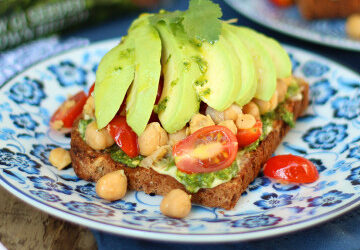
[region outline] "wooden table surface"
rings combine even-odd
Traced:
[[[81,227],[77,225],[66,222],[49,215],[34,208],[15,197],[0,186],[0,242],[9,249],[81,249],[97,249],[94,237],[89,229]]]

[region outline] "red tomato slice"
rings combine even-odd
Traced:
[[[58,130],[63,127],[66,128],[71,128],[76,118],[82,113],[83,107],[86,103],[87,97],[86,93],[83,91],[81,91],[71,97],[62,104],[56,111],[51,118],[50,123],[51,127],[52,127],[57,130]],[[59,120],[63,123],[60,127],[56,125],[55,125]]]
[[[314,164],[310,161],[302,157],[289,154],[290,155],[281,155],[270,158],[264,165],[264,175],[275,179],[289,182],[300,183],[311,183],[315,181],[319,178],[318,172]]]
[[[226,127],[214,125],[202,128],[178,143],[173,148],[173,154],[177,168],[181,171],[187,173],[204,173],[217,171],[226,168],[232,164],[236,157],[238,146],[236,136]]]
[[[294,4],[294,0],[271,0],[271,2],[277,6],[282,7],[286,7],[290,6]]]
[[[262,123],[259,119],[252,128],[248,129],[238,129],[237,135],[238,145],[240,147],[244,147],[249,145],[255,142],[261,136],[262,132]]]
[[[116,115],[113,119],[107,126],[107,128],[110,134],[114,139],[118,146],[129,156],[133,158],[139,155],[139,152],[136,133],[129,127],[126,121],[126,118],[123,116]]]
[[[88,92],[88,97],[90,97],[94,90],[95,85],[95,81],[90,88]]]

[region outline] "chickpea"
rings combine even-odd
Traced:
[[[154,152],[161,146],[166,145],[168,141],[168,136],[166,131],[162,128],[158,122],[151,122],[153,123],[148,124],[143,133],[139,136],[138,141],[140,152],[141,155],[148,156],[150,155]]]
[[[118,171],[111,172],[106,174],[100,178],[96,184],[96,192],[98,196],[104,199],[109,201],[113,201],[118,200],[124,197],[127,191],[127,178],[125,174],[124,175],[124,170],[116,170]]]
[[[95,111],[95,101],[93,96],[90,96],[87,100],[84,106],[83,110],[83,114],[88,116],[91,117],[95,117],[94,113]]]
[[[277,83],[277,87],[276,89],[278,96],[278,103],[280,103],[284,101],[285,99],[288,87],[287,82],[282,79],[278,79]]]
[[[206,109],[206,115],[210,115],[210,116],[215,123],[217,124],[223,121],[224,121],[224,112],[218,111],[214,109],[209,106]]]
[[[360,39],[360,14],[353,14],[355,15],[351,15],[347,20],[346,25],[346,33],[351,37],[355,39]]]
[[[270,111],[271,105],[269,101],[265,101],[255,98],[254,97],[253,102],[258,106],[260,113],[260,114],[264,114]]]
[[[247,129],[251,128],[255,125],[256,121],[255,117],[249,114],[244,114],[240,116],[239,115],[236,121],[236,125],[238,129]]]
[[[231,120],[236,121],[238,115],[242,114],[242,109],[239,105],[235,104],[232,104],[229,108],[224,111],[224,120]]]
[[[170,134],[169,135],[169,145],[173,146],[174,145],[178,142],[186,138],[187,137],[186,128],[184,128],[174,133]]]
[[[242,109],[244,114],[249,114],[255,117],[255,119],[260,120],[260,111],[257,105],[253,102],[250,102],[244,106],[243,107]]]
[[[270,102],[270,109],[271,111],[275,109],[277,107],[278,103],[278,94],[276,90],[275,91],[272,97],[269,102]]]
[[[215,124],[209,115],[206,116],[201,114],[195,114],[192,118],[191,117],[189,129],[190,127],[190,133],[192,134],[196,131],[204,127],[215,125]]]
[[[224,121],[218,124],[218,125],[223,126],[227,128],[236,135],[237,133],[237,128],[234,121],[232,120],[227,120],[225,121]]]
[[[71,160],[70,153],[66,150],[62,148],[56,148],[52,150],[51,149],[49,156],[49,160],[52,165],[56,167],[60,170],[64,169],[67,166],[72,162]]]
[[[85,140],[88,145],[95,150],[102,150],[111,146],[114,144],[114,140],[106,129],[100,129],[99,131],[95,121],[92,121],[87,127],[85,133]]]
[[[160,211],[165,215],[174,218],[183,218],[187,216],[190,212],[191,210],[191,196],[182,190],[178,189],[173,189],[166,195],[164,197],[160,205]]]

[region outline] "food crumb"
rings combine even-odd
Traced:
[[[349,36],[355,39],[360,39],[360,14],[353,14],[355,15],[351,15],[347,20],[346,25],[346,32],[348,35]]]

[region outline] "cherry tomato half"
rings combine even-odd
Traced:
[[[258,140],[262,133],[262,122],[259,120],[257,120],[255,124],[252,128],[246,129],[238,129],[237,135],[238,145],[240,147],[244,147],[249,145],[253,143]]]
[[[226,168],[232,164],[236,157],[238,146],[236,136],[226,127],[214,125],[202,128],[173,146],[173,154],[177,168],[181,171],[187,173],[204,173],[217,171]]]
[[[139,151],[136,133],[129,127],[126,121],[126,117],[122,116],[116,115],[113,119],[107,126],[107,128],[110,134],[113,138],[119,147],[129,156],[133,158],[139,155]]]
[[[286,7],[290,6],[294,4],[294,0],[271,0],[271,2],[277,6],[282,7]]]
[[[62,127],[67,128],[71,128],[76,118],[82,113],[83,107],[85,105],[87,98],[87,94],[83,91],[81,91],[76,94],[65,101],[55,112],[51,118],[50,123],[50,124],[53,128],[57,130],[61,128]],[[61,121],[63,123],[61,127],[59,127],[55,125],[57,121]]]
[[[283,155],[275,156],[271,158],[265,163],[264,168],[264,175],[275,179],[289,182],[300,183],[311,183],[317,180],[319,177],[318,171],[312,162],[302,157],[289,154],[290,155]]]
[[[88,97],[90,97],[94,90],[95,86],[95,81],[90,88],[88,92]]]

